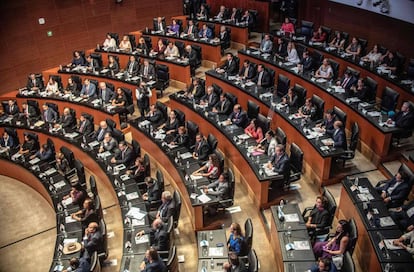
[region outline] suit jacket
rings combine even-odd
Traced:
[[[232,76],[237,74],[238,69],[237,64],[235,59],[234,57],[231,61],[227,60],[226,60],[224,64],[221,68],[224,69],[227,74]]]
[[[177,134],[174,139],[173,142],[174,142],[179,146],[188,146],[189,142],[189,138],[188,134],[181,134],[183,135]]]
[[[8,139],[6,141],[2,136],[0,139],[0,146],[5,147],[13,148],[16,145],[15,142],[14,138],[9,135]]]
[[[112,152],[118,145],[117,140],[112,137],[110,141],[108,142],[102,141],[101,146],[105,151],[108,151]]]
[[[248,121],[247,113],[246,112],[241,110],[239,113],[234,112],[234,111],[230,114],[229,118],[233,124],[235,124],[240,127],[244,128],[247,125]]]
[[[308,71],[312,70],[313,66],[313,60],[311,56],[308,56],[308,57],[301,60],[300,63],[301,64],[303,65],[303,71]]]
[[[34,107],[30,105],[27,105],[27,106],[26,110],[24,110],[22,108],[22,113],[25,117],[26,115],[26,111],[27,111],[28,116],[26,117],[30,118],[34,117],[38,117],[37,113]]]
[[[48,161],[54,158],[53,153],[51,149],[49,149],[46,151],[41,152],[40,150],[35,153],[35,156],[41,160],[42,161]]]
[[[206,30],[202,29],[199,32],[199,37],[201,38],[205,38],[209,39],[213,38],[213,34],[212,30],[208,27],[207,26]]]
[[[138,74],[139,69],[139,65],[138,61],[133,61],[135,62],[128,61],[128,62],[125,68],[125,72],[126,70],[130,75],[135,76]]]
[[[158,22],[154,24],[154,30],[156,31],[160,31],[161,29],[158,23]],[[167,30],[165,21],[164,20],[161,22],[162,26],[162,30],[165,32]]]
[[[148,70],[146,78],[150,78],[151,77],[153,78],[155,75],[155,69],[153,65],[149,64],[148,66]],[[144,77],[145,65],[141,65],[139,74]]]
[[[404,115],[403,112],[399,111],[393,118],[393,120],[394,120],[397,127],[407,129],[412,129],[414,125],[414,112],[408,112],[408,113]]]
[[[247,23],[248,26],[252,26],[253,22],[253,17],[250,15],[247,16],[243,15],[241,19],[241,22],[243,22]]]
[[[146,266],[145,269],[140,272],[163,272],[167,269],[162,259],[160,257],[158,260],[151,263],[147,262],[149,263],[146,262]]]
[[[116,158],[116,164],[123,164],[127,167],[128,167],[133,163],[135,159],[135,155],[132,149],[133,148],[128,147],[122,152],[120,152]]]
[[[159,187],[158,182],[154,182],[152,186],[148,187],[147,192],[148,197],[148,201],[156,201],[161,200],[161,192]]]
[[[260,51],[264,53],[270,53],[272,52],[273,44],[271,40],[267,40],[263,39],[260,46]]]
[[[79,133],[84,135],[88,135],[92,133],[94,128],[92,122],[91,124],[90,120],[85,118],[85,120],[84,121],[80,123],[79,128]]]
[[[194,91],[194,86],[195,85],[191,84],[188,90],[189,93],[192,93],[194,98],[197,102],[203,98],[205,94],[203,87],[201,85],[197,85]]]
[[[146,119],[151,122],[153,126],[158,127],[163,121],[163,116],[161,112],[162,111],[156,110],[154,113],[147,115]]]
[[[345,151],[347,148],[347,144],[346,140],[345,131],[342,129],[338,129],[338,130],[335,134],[335,129],[333,132],[332,138],[334,142],[333,146],[336,147],[343,148]]]
[[[230,19],[237,22],[240,20],[241,16],[240,10],[238,8],[236,11],[231,13],[229,19]]]
[[[331,118],[333,119],[329,120],[325,118],[323,121],[322,126],[325,127],[325,130],[328,135],[333,135],[334,131],[334,123],[336,120],[336,118]]]
[[[190,66],[193,68],[195,68],[197,64],[197,57],[198,59],[197,52],[194,50],[192,48],[190,52],[185,51],[185,58],[188,58]]]
[[[98,230],[97,229],[95,233],[89,234],[86,240],[84,240],[84,248],[85,248],[87,252],[89,257],[92,256],[93,252],[97,251],[98,253],[103,252],[103,238],[101,232]]]
[[[138,108],[143,109],[148,109],[149,105],[149,98],[150,92],[147,87],[141,87],[139,86],[136,90],[136,95]]]
[[[191,30],[189,33],[189,27],[188,25],[184,32],[185,34],[189,34],[196,35],[197,32],[198,34],[198,30],[196,26],[194,25],[193,25]]]
[[[175,202],[172,200],[169,201],[161,204],[161,205],[158,210],[160,213],[160,219],[165,223],[167,223],[170,217],[174,215],[176,207],[175,206]]]
[[[395,186],[397,182],[395,175],[392,179],[387,182],[384,186],[380,187],[379,187],[378,191],[382,190],[386,192],[387,196],[387,197],[391,197],[391,201],[387,203],[387,207],[389,208],[393,208],[402,206],[409,193],[411,189],[409,182],[405,181],[401,182],[392,192],[390,195],[387,190],[391,187]]]
[[[207,160],[208,156],[210,153],[210,147],[207,142],[203,138],[200,143],[196,143],[193,152],[196,153],[197,156],[200,161],[202,161]]]
[[[96,69],[99,68],[99,64],[97,60],[98,59],[92,58],[91,57],[91,61],[86,63],[88,67],[92,69]]]
[[[345,77],[342,78],[340,82],[340,86],[342,86],[345,90],[349,90],[352,86],[356,84],[357,80],[355,77],[351,76],[348,81],[349,82],[345,83],[345,86],[343,86],[345,81],[347,78]]]
[[[253,80],[256,84],[265,88],[267,88],[271,86],[271,80],[270,75],[266,70],[262,70],[263,74],[259,83],[259,79],[260,73],[257,73]]]
[[[239,76],[244,76],[245,74],[246,69],[248,70],[246,79],[252,79],[254,78],[256,74],[256,70],[254,69],[253,65],[249,65],[247,68],[243,65],[239,72]]]
[[[369,98],[369,91],[368,87],[364,86],[365,87],[361,87],[363,88],[358,90],[356,89],[354,92],[353,90],[351,96],[356,96],[358,98],[362,101],[367,101]]]
[[[17,104],[13,105],[13,108],[12,108],[8,105],[6,105],[4,112],[8,115],[14,115],[19,113],[19,108]]]
[[[100,126],[97,131],[95,131],[94,135],[94,139],[95,137],[97,141],[103,141],[104,137],[104,135],[108,132],[112,132],[112,130],[108,127],[104,129],[103,130]]]
[[[214,106],[217,110],[218,115],[219,114],[228,115],[231,113],[233,106],[231,102],[226,98],[224,101],[219,100]]]
[[[46,111],[43,111],[42,116],[43,121],[46,122],[56,122],[58,118],[57,114],[53,109],[49,107]]]
[[[158,251],[168,251],[169,249],[169,238],[167,233],[164,229],[165,226],[164,226],[160,228],[162,229],[155,230],[151,229],[150,236],[150,240],[152,248],[153,247]]]
[[[112,98],[113,100],[114,94],[114,93],[111,89],[107,87],[105,91],[105,95],[103,97],[103,93],[102,89],[98,89],[98,94],[99,98],[103,100],[105,104],[106,103],[109,103]]]
[[[289,165],[290,159],[289,161],[289,157],[285,152],[280,158],[278,161],[276,155],[273,155],[271,161],[273,165],[274,169],[274,171],[285,176],[285,175],[289,173],[290,170]]]
[[[70,114],[68,115],[62,115],[60,119],[60,123],[63,129],[69,129],[75,126],[76,124],[76,119]]]
[[[111,74],[117,74],[119,71],[119,65],[117,61],[115,60],[112,64],[112,65],[111,67],[108,63],[108,67],[107,67],[110,71]]]
[[[219,99],[216,93],[213,91],[210,95],[207,93],[203,96],[202,100],[208,103],[208,107],[210,108],[214,106],[217,102]]]
[[[35,78],[34,82],[29,78],[27,82],[27,86],[26,84],[27,89],[31,90],[34,87],[41,88],[43,85],[40,79],[39,78]]]
[[[274,46],[274,50],[275,54],[276,54],[282,57],[286,57],[287,55],[287,48],[285,44],[283,43],[281,44],[277,44]]]
[[[220,32],[219,35],[220,41],[222,45],[229,45],[230,43],[230,36],[227,30],[223,32]]]
[[[89,84],[89,89],[87,92],[87,87],[84,83],[82,87],[81,93],[82,97],[84,95],[86,95],[90,98],[91,97],[95,97],[96,95],[96,86],[92,83]]]

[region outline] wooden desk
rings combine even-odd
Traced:
[[[314,94],[322,98],[325,102],[325,109],[332,109],[335,105],[347,113],[347,122],[346,127],[350,130],[352,123],[357,122],[359,126],[360,130],[359,138],[364,145],[361,146],[361,152],[375,163],[380,163],[381,161],[389,152],[392,137],[392,133],[385,133],[358,112],[351,108],[347,103],[343,102],[317,85],[286,69],[283,69],[272,62],[263,60],[259,58],[254,57],[239,50],[240,63],[247,59],[255,63],[260,63],[276,71],[276,74],[283,74],[289,78],[292,86],[296,83],[304,87],[307,91],[307,97],[311,97]],[[306,152],[304,149],[305,155],[306,157]]]
[[[244,45],[247,45],[248,41],[248,37],[249,35],[247,26],[243,26],[237,25],[233,23],[225,23],[216,21],[202,20],[198,20],[199,24],[199,29],[201,29],[202,25],[202,24],[207,23],[216,25],[215,26],[214,32],[216,37],[219,34],[221,25],[226,27],[231,29],[231,41],[233,42],[240,43]],[[182,21],[183,23],[183,30],[187,29],[189,17],[184,15],[185,16],[173,16],[172,19],[177,19]]]
[[[329,182],[332,159],[331,157],[323,157],[319,152],[297,128],[292,126],[288,121],[283,118],[277,118],[273,117],[271,121],[271,128],[281,127],[288,137],[287,136],[288,143],[294,142],[301,148],[304,153],[304,160],[307,164],[306,171],[310,172],[310,178],[322,186],[327,185]],[[260,113],[267,117],[270,108],[260,100],[248,94],[242,90],[218,78],[212,76],[212,74],[206,73],[206,86],[210,86],[214,83],[222,87],[225,91],[235,95],[238,99],[238,103],[245,109],[248,101],[251,100],[255,103],[260,106]],[[219,141],[219,147],[220,145],[220,139]]]
[[[132,55],[138,57],[142,59],[146,58],[155,60],[156,64],[160,64],[168,66],[169,68],[170,79],[176,80],[184,83],[190,86],[191,82],[190,64],[182,65],[167,60],[163,60],[159,58],[155,58],[148,56],[129,54],[131,53],[115,52],[106,52],[98,51],[97,53],[101,54],[102,58],[103,66],[108,66],[108,55],[115,55],[119,57],[119,61],[120,69],[124,69],[127,65],[130,56]],[[90,50],[86,52],[89,54],[95,52],[95,50]]]
[[[206,60],[214,62],[218,65],[221,61],[221,47],[220,43],[216,44],[211,44],[206,42],[196,41],[189,39],[184,39],[176,37],[162,35],[147,33],[145,33],[145,32],[140,35],[144,36],[148,36],[151,38],[152,44],[154,47],[156,45],[159,39],[164,39],[175,42],[175,41],[179,41],[183,42],[187,45],[197,45],[201,47],[201,55],[202,60]]]

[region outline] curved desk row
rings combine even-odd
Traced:
[[[282,67],[276,62],[271,59],[266,59],[256,55],[249,54],[245,51],[239,51],[240,62],[242,62],[247,59],[254,63],[260,63],[272,69],[278,74],[282,74],[288,77],[291,81],[291,85],[298,84],[304,87],[307,91],[308,98],[314,94],[322,98],[325,102],[325,109],[332,109],[335,105],[347,113],[347,122],[346,126],[349,130],[352,123],[357,122],[360,128],[360,139],[365,145],[361,147],[361,151],[370,159],[375,163],[378,163],[388,154],[391,143],[392,133],[399,129],[384,127],[379,125],[378,118],[366,116],[358,107],[347,102],[345,97],[338,96],[333,92],[327,90],[328,86],[327,84],[320,84],[310,79],[310,77],[304,77],[295,73],[290,70],[290,67]]]
[[[102,55],[103,66],[107,67],[108,63],[108,55],[115,55],[119,57],[119,65],[120,69],[126,69],[130,56],[135,56],[140,58],[145,59],[155,60],[156,64],[160,64],[168,66],[169,70],[170,78],[184,83],[188,85],[191,84],[191,77],[190,66],[187,61],[186,63],[181,62],[177,62],[177,59],[169,60],[163,55],[155,57],[139,53],[130,53],[114,51],[92,50],[88,50],[86,54],[90,54],[96,52]]]

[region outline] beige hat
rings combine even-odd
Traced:
[[[66,255],[75,253],[81,250],[82,247],[80,243],[79,242],[75,242],[73,243],[69,243],[64,246],[63,250],[63,254],[65,254]]]

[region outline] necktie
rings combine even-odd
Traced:
[[[82,134],[85,126],[86,121],[83,121],[80,127],[79,131],[80,131]]]
[[[135,63],[131,62],[129,68],[129,74],[131,74],[133,69],[133,64]]]
[[[188,34],[191,34],[192,32],[192,26],[190,26],[188,30]]]
[[[47,111],[45,111],[44,114],[44,118],[47,123],[49,121],[47,117]]]
[[[102,90],[102,98],[106,103],[106,90],[104,90],[106,89]]]
[[[345,78],[342,84],[342,87],[345,88],[347,86],[349,79],[350,78]]]
[[[144,69],[144,76],[146,77],[148,74],[148,66],[145,66]]]
[[[224,109],[225,102],[224,100],[221,104],[221,110],[223,113]]]
[[[162,23],[159,23],[159,30],[163,31],[163,28]]]
[[[259,75],[257,84],[260,85],[261,85],[263,73],[263,71],[259,73]]]
[[[248,73],[249,67],[246,67],[244,73],[244,77],[248,77]]]
[[[212,94],[209,95],[208,104],[211,104],[212,96]]]
[[[97,138],[98,141],[101,141],[103,137],[104,133],[104,129],[100,129],[100,131]]]

